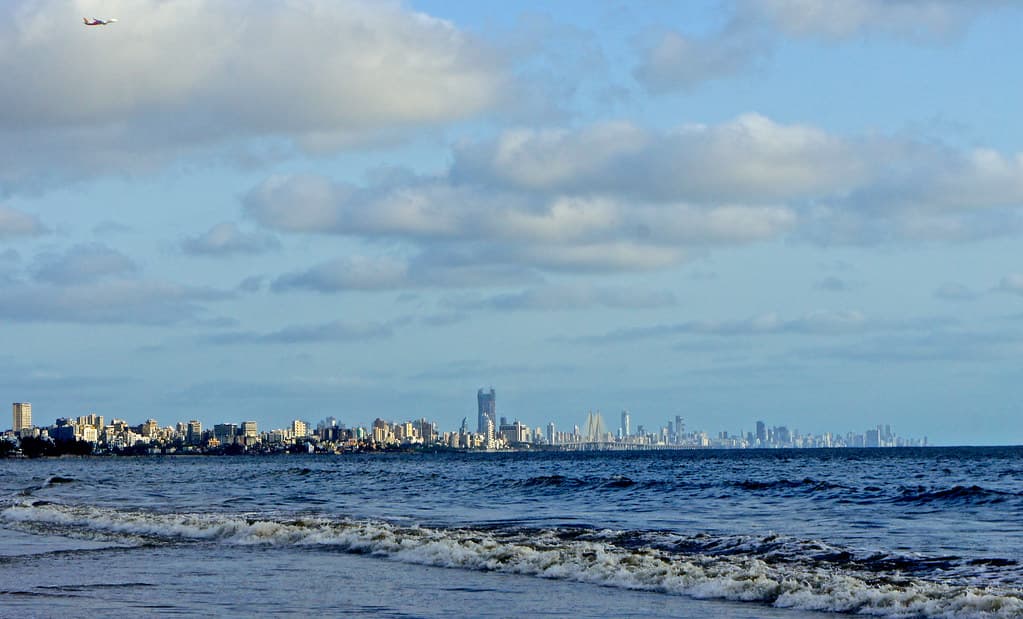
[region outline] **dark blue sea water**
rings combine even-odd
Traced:
[[[626,453],[397,454],[329,456],[108,458],[0,461],[0,615],[43,616],[130,615],[233,616],[307,614],[416,617],[517,616],[808,617],[842,612],[891,617],[1023,617],[1023,448],[930,448],[926,449],[765,451],[665,451]]]

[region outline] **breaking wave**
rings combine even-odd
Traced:
[[[233,515],[132,511],[25,501],[0,511],[0,518],[13,526],[48,533],[111,536],[158,544],[219,543],[223,544],[315,547],[369,555],[402,562],[460,569],[492,571],[713,599],[753,602],[788,608],[894,617],[1017,617],[1023,614],[1023,592],[1014,587],[953,585],[910,576],[897,565],[872,564],[840,548],[778,536],[685,537],[657,532],[630,532],[602,530],[437,528],[399,525],[380,521],[318,518],[273,519],[264,515]]]

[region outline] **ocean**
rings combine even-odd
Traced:
[[[0,460],[0,617],[193,616],[552,617],[826,617],[841,613],[886,617],[1023,617],[1023,447],[894,449],[386,454]]]

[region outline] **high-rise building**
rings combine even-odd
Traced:
[[[766,447],[768,438],[767,435],[766,424],[762,421],[756,421],[756,438],[758,442],[760,447]]]
[[[556,427],[553,421],[548,423],[547,430],[547,441],[549,445],[554,445],[556,436]]]
[[[631,416],[628,410],[623,410],[621,414],[621,429],[623,437],[629,437],[631,433]]]
[[[294,420],[292,423],[292,432],[295,437],[304,437],[308,435],[308,425],[305,421],[299,420]]]
[[[200,421],[196,420],[191,420],[187,423],[186,436],[186,442],[191,445],[198,445],[201,443],[202,433],[202,426]]]
[[[31,403],[24,402],[22,403],[13,403],[13,431],[16,432],[33,428],[31,412]]]
[[[486,434],[488,425],[486,419],[490,419],[490,425],[496,429],[498,427],[496,413],[496,393],[492,387],[487,393],[482,388],[478,390],[478,432],[482,434]]]

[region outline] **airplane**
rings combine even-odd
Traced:
[[[87,18],[83,17],[83,21],[86,26],[103,26],[108,25],[119,21],[115,18],[102,19],[96,18]]]

